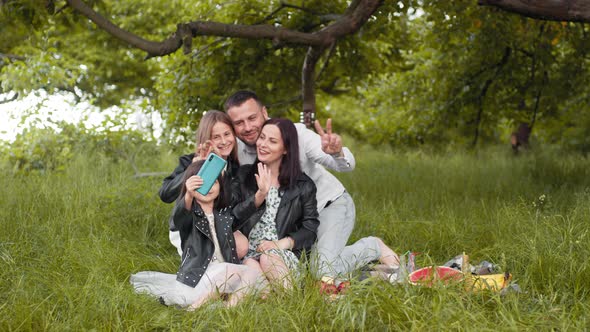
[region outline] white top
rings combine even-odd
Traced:
[[[215,263],[219,263],[224,262],[224,259],[222,254],[221,251],[216,232],[215,226],[214,215],[212,214],[205,214],[209,223],[210,232],[214,245],[215,250],[212,258],[212,262]]]
[[[328,201],[333,201],[339,197],[344,193],[345,189],[341,182],[325,168],[340,172],[346,172],[354,170],[355,166],[355,160],[353,155],[348,148],[343,147],[343,157],[334,157],[328,154],[324,153],[321,147],[321,137],[301,123],[296,123],[295,126],[297,130],[300,154],[300,162],[302,171],[310,177],[314,182],[317,188],[317,194],[318,212],[322,211]],[[256,158],[256,148],[247,145],[238,138],[238,156],[240,164],[252,164]]]

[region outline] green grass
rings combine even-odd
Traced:
[[[167,237],[167,219],[171,206],[160,202],[157,194],[162,178],[133,178],[133,168],[123,163],[114,164],[96,156],[80,158],[62,172],[18,176],[4,170],[0,185],[0,331],[157,330],[335,330],[560,330],[584,330],[590,328],[590,160],[552,150],[513,158],[507,151],[491,148],[479,153],[450,153],[394,152],[355,145],[357,169],[352,173],[338,175],[354,198],[357,209],[357,223],[351,241],[369,235],[380,236],[399,253],[410,250],[423,253],[417,259],[417,265],[441,264],[465,250],[473,262],[488,260],[511,272],[523,292],[503,296],[491,292],[471,293],[456,287],[427,289],[411,286],[394,286],[381,282],[355,282],[346,296],[331,302],[320,295],[309,276],[301,288],[262,300],[250,299],[232,310],[211,306],[189,312],[163,306],[150,297],[135,294],[128,281],[130,274],[141,270],[176,271],[178,258]],[[159,159],[146,161],[142,168],[151,171],[169,171],[175,166],[176,155],[163,153]]]

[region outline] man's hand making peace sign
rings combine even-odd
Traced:
[[[338,134],[332,133],[332,122],[330,117],[326,123],[326,131],[322,128],[319,121],[317,119],[314,124],[316,131],[321,137],[322,150],[327,154],[337,157],[342,156],[342,139]]]

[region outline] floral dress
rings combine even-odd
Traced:
[[[253,258],[258,260],[261,253],[257,252],[256,249],[261,242],[265,240],[270,241],[279,241],[278,237],[275,220],[278,209],[281,199],[278,188],[274,187],[271,187],[266,197],[266,209],[258,222],[251,230],[249,236],[249,248],[245,258]],[[291,250],[281,249],[272,249],[265,252],[279,255],[284,261],[287,267],[291,270],[296,271],[299,261],[296,255]]]

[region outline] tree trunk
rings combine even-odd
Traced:
[[[529,17],[537,19],[556,21],[590,22],[590,1],[580,0],[478,0],[478,5],[497,7],[507,11],[517,13]]]
[[[303,110],[300,117],[300,122],[304,123],[309,128],[315,119],[316,104],[315,93],[315,67],[320,57],[323,52],[323,48],[310,46],[309,48],[304,61],[302,72],[302,88]]]

